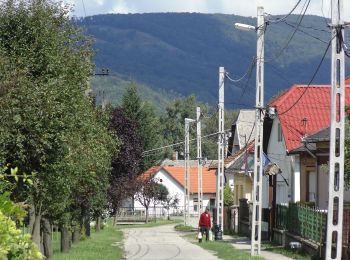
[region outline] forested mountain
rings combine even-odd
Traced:
[[[120,92],[124,85],[119,83],[131,80],[143,84],[144,88],[148,90],[154,102],[166,103],[168,99],[176,95],[186,96],[194,93],[199,99],[213,105],[217,102],[218,67],[223,65],[233,79],[245,73],[256,53],[256,36],[255,32],[239,31],[234,28],[234,23],[239,22],[255,25],[257,19],[232,15],[188,13],[155,13],[153,14],[110,14],[93,16],[78,20],[78,24],[86,27],[87,33],[93,36],[95,40],[94,47],[96,51],[95,60],[97,68],[108,67],[113,75],[118,75],[110,80],[98,78],[94,79],[93,84],[96,95],[104,89],[106,98],[116,103]],[[294,28],[298,22],[299,16],[291,16],[286,23],[272,23],[266,28],[265,59],[265,95],[267,100],[282,90],[296,83],[308,83],[317,67],[330,40],[330,33],[324,18],[315,16],[305,16],[298,31],[288,45],[289,37],[293,34]],[[226,86],[225,101],[230,108],[250,106],[255,102],[255,71],[252,71],[250,81],[232,84],[228,81]],[[313,83],[330,83],[330,71],[330,50]],[[349,36],[345,39],[349,43]]]

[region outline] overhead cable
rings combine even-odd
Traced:
[[[242,81],[253,69],[255,65],[255,61],[256,59],[257,58],[253,57],[251,62],[248,67],[245,73],[240,78],[236,79],[234,79],[229,76],[229,72],[225,72],[225,77],[231,81],[232,82],[236,83]]]
[[[306,11],[307,11],[310,4],[311,0],[306,0],[305,4],[304,5],[301,13],[299,19],[298,23],[295,28],[291,35],[284,46],[285,47],[282,47],[276,55],[268,60],[265,61],[265,63],[268,62],[270,62],[280,57],[283,53],[286,48],[287,48],[294,37],[302,22],[304,17],[305,17]]]
[[[326,50],[325,50],[320,62],[319,63],[311,79],[305,88],[305,89],[301,95],[299,97],[289,108],[282,112],[277,114],[280,116],[286,113],[292,109],[301,99],[307,91],[312,83],[314,79],[318,73],[319,70],[324,60],[329,49],[331,45],[331,43],[334,37],[329,41],[329,42],[327,46]]]
[[[266,20],[270,23],[277,23],[285,21],[294,11],[298,6],[301,2],[301,0],[299,0],[296,4],[291,10],[288,14],[283,17],[274,19],[268,19]],[[266,13],[267,15],[272,16],[271,14]]]

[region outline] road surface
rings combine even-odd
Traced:
[[[151,228],[144,228],[140,227],[136,228],[124,229],[124,244],[126,255],[126,259],[134,260],[138,259],[143,260],[159,260],[163,259],[188,260],[215,260],[220,259],[211,253],[192,243],[181,237],[180,233],[179,233],[174,230],[174,225],[165,225]]]

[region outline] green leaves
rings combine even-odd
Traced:
[[[16,201],[28,200],[35,208],[36,212],[52,219],[60,219],[63,215],[75,216],[74,211],[83,206],[90,210],[92,205],[99,204],[104,206],[112,153],[117,149],[117,139],[108,129],[108,116],[93,107],[91,99],[85,95],[92,72],[92,58],[91,41],[72,22],[67,14],[67,10],[58,3],[48,0],[11,0],[0,3],[0,86],[0,154],[0,165],[8,163],[17,167],[0,176],[9,180],[6,184],[0,178],[0,190],[6,190],[11,183],[15,186],[12,196]],[[94,203],[95,198],[99,203]]]

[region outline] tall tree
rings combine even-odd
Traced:
[[[138,123],[137,133],[140,137],[142,141],[142,145],[143,151],[147,151],[160,146],[163,144],[163,139],[161,134],[162,130],[162,127],[160,123],[159,118],[156,114],[154,106],[148,102],[142,101],[142,100],[138,93],[137,85],[133,83],[129,85],[124,94],[122,100],[122,104],[121,106],[126,115],[133,120],[134,120]],[[143,157],[140,167],[141,171],[147,169],[153,165],[159,163],[162,158],[162,152],[156,152]]]
[[[127,117],[121,108],[115,108],[111,113],[111,117],[109,126],[111,130],[115,132],[121,142],[120,149],[113,157],[112,162],[112,174],[110,177],[108,192],[108,198],[112,213],[116,214],[123,201],[132,197],[136,190],[135,181],[140,170],[140,165],[142,158],[142,142],[140,137],[137,132],[137,122]]]
[[[19,183],[13,197],[18,200],[24,200],[32,205],[34,220],[33,218],[32,239],[40,246],[41,219],[61,218],[72,205],[72,192],[82,180],[89,183],[90,190],[96,179],[95,175],[106,173],[108,163],[107,142],[98,138],[103,131],[103,137],[109,136],[105,127],[99,127],[89,100],[85,95],[92,69],[90,40],[70,22],[69,9],[58,3],[48,0],[8,0],[0,3],[0,80],[0,118],[2,122],[0,129],[0,163],[18,166],[20,174],[35,174],[34,183],[30,188]],[[92,160],[96,155],[107,159],[103,161]],[[77,159],[78,151],[80,156],[85,160]]]

